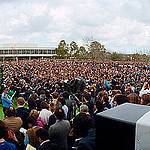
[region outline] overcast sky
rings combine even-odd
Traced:
[[[65,39],[68,43],[73,40],[76,41],[80,44],[83,42],[82,38],[89,37],[99,41],[106,46],[107,49],[112,50],[123,52],[133,52],[147,50],[149,53],[150,45],[150,0],[0,0],[0,44],[5,43],[20,43],[24,42],[31,43],[38,43],[38,45],[45,45],[56,46],[61,39]]]

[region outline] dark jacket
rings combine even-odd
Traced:
[[[23,122],[23,126],[22,124],[23,128],[27,129],[28,128],[27,121],[29,114],[29,110],[28,109],[23,107],[20,107],[16,109],[16,116],[21,118]]]
[[[95,150],[96,149],[95,136],[96,138],[95,133],[95,129],[90,129],[88,132],[87,136],[83,137],[78,144],[77,149],[78,150]]]
[[[39,146],[40,147],[36,150],[58,150],[57,145],[54,144],[49,141],[46,142]]]

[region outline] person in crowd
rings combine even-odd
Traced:
[[[41,90],[40,93],[39,97],[41,101],[45,101],[46,99],[46,95],[44,90]]]
[[[142,105],[146,105],[150,106],[150,94],[143,94],[141,97],[141,103]]]
[[[34,116],[30,116],[28,119],[28,129],[26,133],[25,139],[25,143],[26,145],[29,144],[33,147],[36,148],[38,148],[39,144],[40,144],[36,135],[36,133],[39,129],[39,127],[37,127],[36,118]]]
[[[29,117],[32,116],[36,118],[36,120],[39,116],[39,112],[35,109],[32,109],[29,114]]]
[[[24,135],[21,133],[20,132],[14,133],[14,131],[9,128],[8,128],[6,124],[0,120],[0,126],[4,127],[2,128],[5,129],[6,133],[4,139],[6,141],[10,143],[14,144],[17,149],[18,150],[24,150],[25,149],[24,140]]]
[[[23,122],[23,123],[22,127],[26,129],[28,128],[27,121],[28,116],[29,118],[29,110],[28,109],[24,107],[25,101],[23,97],[19,97],[17,100],[17,101],[16,116],[21,118]]]
[[[70,128],[70,124],[68,120],[64,120],[65,117],[64,110],[60,108],[55,110],[55,115],[57,119],[56,123],[54,125],[50,126],[49,131],[48,129],[50,140],[50,141],[57,145],[58,145],[58,149],[65,150],[69,149],[68,148],[67,143],[67,139],[69,132]]]
[[[62,95],[66,102],[66,106],[68,107],[67,119],[70,120],[72,116],[73,108],[73,102],[69,97],[69,93],[66,91],[64,91],[63,94],[64,95]]]
[[[9,107],[11,108],[7,108],[5,113],[6,115],[6,116],[3,121],[9,129],[10,129],[16,133],[18,132],[21,127],[23,123],[21,118],[20,117],[16,117],[16,111],[14,107]]]
[[[36,109],[37,109],[37,106],[36,101],[37,97],[38,97],[36,93],[33,92],[29,97],[28,100],[28,104],[29,110]]]
[[[53,103],[55,107],[59,107],[58,104],[59,106],[58,101],[59,96],[58,92],[53,92],[52,95],[52,103]]]
[[[75,117],[73,120],[73,130],[75,138],[79,138],[82,137],[81,133],[82,133],[85,127],[83,126],[82,128],[82,118],[87,118],[87,120],[89,120],[94,127],[94,120],[90,115],[88,111],[89,110],[87,105],[84,104],[80,106],[80,113],[76,116]]]
[[[102,100],[105,111],[106,110],[111,108],[111,104],[110,104],[108,95],[104,95],[103,97],[102,95]]]
[[[85,103],[88,106],[88,111],[92,117],[94,113],[94,110],[93,110],[94,109],[94,102],[95,102],[95,98],[93,93],[94,93],[93,89],[91,90],[90,88],[88,92],[85,92],[84,98],[83,98],[83,103]],[[84,102],[85,101],[85,102]]]
[[[49,119],[49,118],[52,114],[52,113],[49,109],[49,104],[48,106],[47,102],[43,101],[41,103],[41,107],[42,111],[41,109],[39,116],[41,119],[45,124],[46,125],[48,125]]]
[[[125,92],[127,95],[134,92],[135,88],[129,83],[128,82],[125,86]]]
[[[49,121],[48,126],[49,127],[56,123],[57,119],[57,116],[56,118],[55,113],[53,114],[49,117]]]
[[[150,94],[150,86],[148,82],[145,82],[143,85],[142,89],[140,91],[140,95],[139,93],[140,98],[143,94]]]
[[[49,136],[48,131],[42,128],[40,128],[40,129],[36,131],[36,135],[39,141],[40,145],[37,149],[38,150],[59,150],[56,144],[54,144],[49,140]]]
[[[132,93],[127,96],[128,98],[128,102],[131,103],[136,104],[140,104],[140,99],[138,95],[139,94],[133,93]]]
[[[55,109],[55,106],[53,102],[50,102],[49,106],[52,113],[54,113]]]
[[[63,109],[65,114],[65,118],[67,119],[68,111],[68,107],[66,106],[66,102],[64,98],[62,97],[61,97],[57,100],[61,103],[62,109]]]
[[[83,113],[88,114],[89,114],[89,109],[87,105],[84,104],[80,106],[80,113],[83,114],[81,113],[85,114]]]
[[[12,143],[6,141],[5,138],[6,137],[8,133],[7,132],[6,125],[5,127],[4,121],[3,123],[0,119],[0,150],[17,150],[16,145]]]
[[[111,88],[111,84],[109,80],[107,74],[104,81],[104,86],[108,92]]]
[[[36,109],[32,109],[30,112],[29,117],[31,117],[31,116],[35,118],[36,119],[36,123],[37,127],[45,128],[45,122],[39,117],[39,113]]]
[[[13,97],[9,96],[7,87],[3,92],[1,97],[3,109],[4,115],[5,113],[7,108],[9,108],[12,104],[12,98]]]
[[[77,150],[95,150],[96,148],[95,139],[95,135],[94,122],[91,116],[87,113],[88,111],[88,107],[85,105],[81,105],[80,109],[80,113],[73,119],[73,132],[76,139],[75,141],[74,148],[75,146]]]
[[[113,101],[114,101],[114,102],[116,106],[120,105],[124,103],[127,103],[128,101],[128,99],[126,95],[122,94],[116,94]]]
[[[102,102],[98,100],[96,102],[96,107],[95,114],[99,113],[103,111],[104,111],[104,106]]]

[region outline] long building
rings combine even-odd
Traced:
[[[44,47],[25,47],[27,46],[23,47],[18,47],[14,46],[16,47],[0,47],[0,57],[2,58],[6,58],[17,57],[15,58],[24,57],[52,57],[57,56],[55,49],[56,48]]]

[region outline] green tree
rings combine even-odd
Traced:
[[[58,43],[58,48],[56,48],[56,52],[58,56],[62,58],[68,55],[68,48],[66,43],[65,40],[61,40],[59,44]]]
[[[105,59],[105,55],[106,49],[104,46],[104,44],[103,46],[100,42],[96,41],[92,41],[94,42],[91,42],[89,48],[88,48],[90,55],[91,53],[92,59],[97,59],[104,60]]]
[[[138,53],[134,53],[136,54],[132,54],[132,59],[135,61],[140,61],[141,57],[142,56]]]
[[[143,54],[142,56],[142,60],[145,62],[150,62],[150,55]]]
[[[79,48],[76,42],[74,41],[73,40],[70,44],[70,55],[73,56],[79,49]]]
[[[123,59],[123,58],[122,54],[116,53],[118,52],[113,52],[110,57],[111,60],[115,61],[119,61]]]
[[[85,55],[84,54],[86,53],[86,50],[84,46],[80,46],[79,50],[79,54]]]
[[[76,52],[74,54],[75,57],[79,58],[83,58],[86,53],[86,50],[84,46],[80,46]]]

